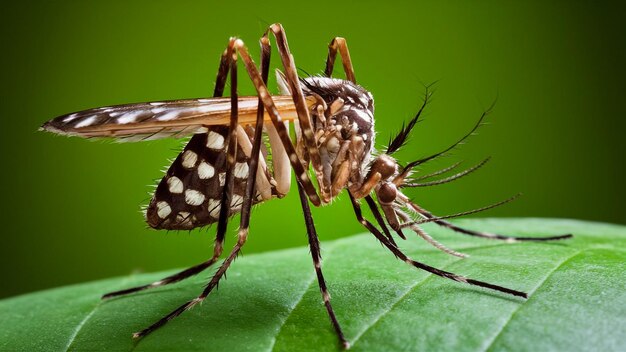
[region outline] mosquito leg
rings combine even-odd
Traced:
[[[358,221],[371,233],[376,235],[376,234],[384,235],[369,221],[363,217],[362,212],[359,201],[355,198],[351,192],[348,192],[356,216]],[[392,242],[387,239],[387,241],[395,247],[398,247]],[[380,212],[379,215],[380,217]]]
[[[285,70],[284,74],[296,108],[300,128],[305,147],[316,175],[316,178],[320,187],[320,192],[325,203],[330,202],[330,186],[324,182],[323,173],[323,167],[313,128],[309,110],[306,104],[298,76],[293,56],[290,53],[285,32],[281,24],[275,23],[268,28],[268,32],[271,31],[274,35],[283,66]]]
[[[433,220],[433,222],[440,226],[448,228],[454,231],[471,236],[479,237],[483,238],[503,240],[508,242],[527,241],[545,241],[566,239],[574,236],[571,234],[566,234],[554,236],[542,237],[517,237],[491,233],[471,230],[460,227],[444,220]],[[436,216],[412,202],[410,200],[406,195],[399,193],[399,199],[410,209],[428,219],[433,219],[437,218]]]
[[[222,253],[225,233],[217,231],[213,256],[208,260],[172,275],[152,283],[131,288],[112,292],[103,295],[101,299],[106,299],[124,295],[144,290],[167,285],[178,282],[195,275],[203,271],[215,263]],[[229,49],[225,50],[221,57],[215,84],[213,96],[218,97],[222,96],[229,70],[231,59],[232,44],[230,44]]]
[[[265,128],[269,139],[272,156],[272,170],[275,182],[276,180],[275,189],[278,197],[282,197],[289,192],[291,183],[291,172],[290,159],[282,142],[281,135],[272,123],[266,123]],[[268,63],[266,66],[261,63],[261,73],[264,84],[267,84],[268,77],[269,73],[269,62],[271,55],[271,48],[269,39],[266,32],[260,40],[262,55],[262,60],[266,60]],[[265,108],[261,100],[258,105],[259,109]],[[288,122],[283,122],[284,130],[288,129]],[[263,71],[264,67],[267,72]]]
[[[343,348],[347,350],[350,346],[348,342],[345,338],[340,325],[333,310],[330,299],[331,299],[322,271],[321,264],[320,243],[316,231],[305,192],[300,184],[298,184],[298,189],[306,226],[310,250],[314,265],[323,301],[332,324]]]
[[[277,42],[292,94],[297,109],[300,125],[304,135],[310,157],[318,162],[313,161],[314,168],[321,176],[321,161],[313,133],[308,109],[305,104],[292,56],[289,52],[285,35],[281,25],[275,24],[270,27],[276,38]],[[311,198],[311,194],[306,190],[307,186],[313,187],[309,179],[307,184],[305,176],[309,177],[304,172],[299,174],[298,190],[303,211],[311,253],[324,303],[333,326],[343,347],[347,349],[349,345],[345,338],[337,320],[330,301],[330,296],[322,272],[319,240],[315,229],[308,202]],[[276,121],[280,121],[276,113],[272,114],[273,103],[270,97],[265,104],[269,111],[275,126],[289,155],[294,169],[298,171],[294,166],[294,160],[302,166],[295,151],[291,152],[285,143],[285,139],[290,140],[283,125],[277,126]],[[239,48],[240,52],[261,99],[269,98],[265,85],[258,84],[258,72],[253,72],[254,65],[250,65],[251,61],[243,44]],[[267,72],[263,72],[263,83],[267,82]],[[268,53],[263,56],[269,58],[269,40],[267,43]],[[263,40],[268,38],[264,35],[262,39],[262,47],[264,49]],[[268,66],[261,64],[262,70]],[[319,175],[317,180],[324,179]],[[257,126],[262,122],[258,119]],[[242,220],[245,218],[242,211]],[[288,146],[293,147],[289,141]],[[242,228],[245,228],[242,221]]]
[[[201,294],[196,298],[182,305],[149,327],[133,335],[134,338],[140,338],[147,335],[165,324],[171,320],[204,300],[217,285],[241,250],[247,239],[249,230],[250,212],[256,190],[256,177],[259,163],[264,111],[261,99],[259,99],[254,139],[249,162],[250,173],[246,185],[241,212],[241,216],[237,243]],[[227,159],[226,186],[220,212],[220,221],[224,220],[223,228],[225,232],[230,202],[230,193],[232,193],[232,171],[235,160],[237,145],[237,129],[238,125],[237,106],[237,82],[236,53],[233,52],[233,58],[231,64],[231,122],[229,128],[228,155]],[[262,37],[261,42],[262,51],[261,62],[262,81],[267,82],[270,53],[269,48]],[[222,217],[223,213],[227,215]]]
[[[233,48],[233,41],[232,39],[227,51],[232,57],[230,64],[231,94],[231,116],[227,140],[228,148],[226,162],[226,179],[222,196],[217,230],[218,234],[223,234],[227,231],[228,218],[230,211],[231,199],[234,180],[234,165],[236,160],[237,152],[238,105],[237,84],[237,55]],[[241,227],[239,231],[238,241],[227,258],[225,260],[202,293],[196,298],[187,302],[176,309],[169,314],[147,328],[139,332],[133,333],[133,338],[140,338],[145,336],[162,326],[185,311],[204,300],[218,283],[232,262],[238,255],[247,238],[248,229],[246,224],[245,228]],[[244,222],[244,216],[249,218],[249,211],[252,203],[250,195],[254,189],[255,183],[255,175],[247,180],[246,195],[242,209],[242,225]],[[257,147],[256,160],[256,165],[249,172],[255,174],[258,163],[258,151],[260,139],[255,141],[254,147]],[[261,117],[263,112],[258,113]],[[252,189],[248,193],[248,188]]]
[[[333,72],[336,55],[338,51],[342,59],[342,61],[347,80],[356,83],[355,75],[346,41],[343,37],[336,37],[330,42],[328,46],[329,50],[326,62],[325,73],[326,77],[331,77]]]
[[[352,202],[353,208],[358,221],[368,228],[373,235],[399,259],[415,267],[426,271],[438,276],[456,281],[486,288],[516,296],[527,298],[527,294],[523,292],[496,285],[481,281],[476,280],[438,269],[412,259],[402,252],[399,248],[395,246],[381,233],[365,219],[363,218],[360,205],[356,199],[350,194],[350,198]]]
[[[371,196],[372,195],[367,195],[365,198],[369,208],[381,229],[382,229],[385,235],[389,240],[393,244],[397,246],[391,234],[388,229],[375,201]],[[402,239],[407,239],[401,231],[395,231]]]
[[[127,289],[111,292],[106,294],[101,297],[103,299],[107,299],[132,293],[144,290],[167,285],[178,282],[195,275],[203,271],[215,263],[219,258],[222,252],[223,244],[223,235],[222,239],[219,243],[217,237],[215,245],[213,257],[204,262],[152,283]]]
[[[321,205],[321,201],[304,165],[298,156],[290,138],[289,134],[269,93],[256,66],[250,56],[242,40],[237,39],[235,42],[235,47],[240,55],[245,65],[249,75],[265,108],[270,116],[273,124],[277,131],[282,145],[285,149],[292,167],[296,175],[298,182],[302,184],[309,200],[316,206]]]
[[[243,245],[248,234],[251,208],[256,191],[255,189],[259,162],[261,157],[260,151],[262,143],[262,136],[264,120],[264,108],[263,101],[259,97],[254,137],[249,164],[249,168],[250,172],[244,195],[239,230],[239,242]],[[268,79],[271,51],[269,41],[264,35],[260,40],[261,52],[260,65],[261,77],[264,84],[267,84]]]

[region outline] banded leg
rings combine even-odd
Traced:
[[[305,221],[310,249],[322,297],[329,317],[341,344],[344,349],[348,349],[350,346],[349,342],[346,340],[340,325],[337,319],[331,304],[331,298],[326,285],[321,266],[321,259],[319,239],[317,235],[310,209],[305,193],[300,184],[298,184],[298,190]]]
[[[323,196],[328,194],[329,185],[323,183],[323,177],[321,160],[314,135],[308,110],[304,102],[304,98],[300,85],[292,55],[289,52],[286,37],[283,29],[280,24],[274,24],[269,28],[274,34],[277,41],[278,48],[285,70],[286,77],[298,112],[298,117],[308,154],[311,158],[311,162],[316,172],[321,191]],[[314,224],[303,183],[298,182],[298,189],[301,205],[303,211],[311,255],[313,260],[318,282],[326,310],[343,348],[348,349],[350,346],[345,337],[332,307],[330,300],[330,295],[322,272],[321,263],[320,245]]]
[[[264,111],[261,99],[259,99],[254,139],[249,162],[249,168],[250,172],[243,199],[238,237],[238,241],[230,253],[201,294],[196,298],[182,305],[149,327],[132,335],[136,338],[141,338],[164,325],[171,320],[204,300],[217,285],[241,250],[247,239],[249,230],[250,211],[255,193],[256,177],[260,156],[260,149],[262,140],[263,120]],[[225,215],[229,213],[230,197],[232,190],[232,172],[237,146],[237,129],[238,125],[237,106],[237,70],[236,65],[237,53],[232,50],[231,75],[231,122],[229,127],[228,156],[227,160],[228,164],[226,176],[226,183],[220,216],[220,222],[222,218],[222,213],[226,207]],[[269,67],[270,52],[268,43],[262,37],[261,42],[262,54],[260,62],[263,82],[267,82]],[[228,219],[226,215],[224,222],[224,230],[225,232]],[[233,45],[229,45],[230,50]]]
[[[315,172],[321,195],[325,203],[330,202],[330,185],[324,182],[323,165],[314,132],[309,111],[306,104],[298,76],[293,56],[290,52],[285,32],[281,24],[275,23],[270,26],[264,35],[265,38],[271,30],[276,40],[277,46],[285,72],[285,79],[288,84],[297,112],[300,130],[308,156]],[[307,164],[309,160],[302,160]],[[302,155],[303,159],[306,156]]]
[[[329,50],[326,62],[325,73],[326,77],[332,77],[337,52],[339,51],[347,80],[356,83],[356,80],[353,67],[346,40],[341,37],[335,37],[329,44]],[[365,197],[368,205],[379,225],[391,243],[396,244],[387,227],[378,209],[377,205],[370,195],[366,195]],[[401,229],[397,229],[396,232],[401,239],[406,239]]]
[[[222,198],[218,224],[218,234],[227,231],[228,217],[230,210],[231,199],[234,175],[233,171],[237,149],[238,106],[237,87],[237,54],[234,48],[234,40],[231,40],[228,47],[227,52],[231,55],[230,68],[231,90],[231,116],[227,140],[226,179]],[[140,338],[145,336],[164,325],[171,320],[204,300],[217,285],[234,259],[237,257],[241,248],[246,242],[248,230],[246,225],[245,229],[242,227],[239,232],[238,240],[236,244],[229,255],[224,261],[207,286],[198,297],[185,303],[158,321],[142,331],[133,334],[133,338]],[[252,192],[248,193],[248,188],[254,189],[256,181],[254,176],[248,179],[244,201],[242,208],[242,224],[244,221],[244,213],[249,218],[249,209],[252,203],[251,196]],[[249,171],[254,174],[256,173],[256,164],[255,167]],[[256,140],[253,149],[260,143],[260,140]],[[262,117],[262,111],[256,118]],[[258,151],[256,157],[258,165]]]
[[[316,206],[321,205],[321,201],[313,184],[306,170],[305,165],[300,159],[297,154],[288,132],[269,92],[266,85],[263,81],[261,76],[244,43],[239,38],[235,42],[235,48],[243,61],[247,71],[264,106],[270,116],[273,125],[277,131],[281,143],[289,157],[290,164],[296,175],[297,180],[302,186],[307,195],[308,199]]]
[[[431,219],[438,225],[466,235],[484,238],[502,240],[509,242],[526,241],[546,241],[567,239],[574,236],[571,234],[566,234],[554,236],[540,237],[517,237],[485,232],[476,231],[463,228],[441,219],[437,219],[437,216],[436,216],[412,202],[410,200],[406,195],[399,193],[398,198],[410,209],[427,219]]]
[[[167,277],[149,284],[112,292],[103,295],[101,299],[106,299],[124,295],[144,290],[167,285],[181,281],[198,274],[214,264],[222,254],[225,235],[225,231],[217,231],[214,246],[213,256],[206,261]],[[214,88],[213,97],[219,97],[223,96],[223,92],[230,67],[232,55],[232,43],[226,51],[221,55],[220,62],[216,79],[216,83]]]
[[[350,197],[357,220],[369,229],[373,235],[399,259],[415,267],[426,271],[438,276],[455,281],[486,288],[520,297],[527,298],[527,294],[523,292],[469,278],[446,271],[438,269],[423,263],[414,260],[410,258],[405,254],[399,248],[395,246],[368,221],[362,216],[360,205],[356,199],[351,194]]]
[[[353,67],[346,41],[343,37],[335,37],[329,44],[329,50],[326,62],[325,73],[326,77],[331,77],[334,68],[334,64],[336,57],[337,52],[339,51],[346,76],[347,80],[356,83]]]
[[[354,70],[347,45],[347,43],[343,37],[335,37],[329,44],[329,50],[326,62],[325,73],[326,77],[332,77],[337,52],[339,51],[347,80],[356,83]],[[390,242],[395,245],[396,244],[387,227],[378,209],[377,205],[369,194],[365,196],[366,201],[376,220],[379,225],[384,232]],[[401,239],[406,239],[400,227],[395,231]]]
[[[393,244],[397,246],[393,238],[390,233],[374,199],[369,195],[365,197],[365,198],[369,208],[381,229],[382,229],[385,235],[389,240]],[[402,239],[406,239],[401,230],[396,232]]]

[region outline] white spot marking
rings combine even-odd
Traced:
[[[194,152],[190,150],[188,150],[183,153],[182,158],[182,166],[188,169],[190,169],[194,167],[197,161],[198,155]]]
[[[225,172],[223,172],[218,175],[219,180],[219,184],[222,188],[225,184],[225,179],[226,175]]]
[[[156,106],[164,105],[166,103],[162,102],[152,102],[150,103],[149,104],[149,105]]]
[[[163,112],[167,110],[166,108],[155,108],[151,109],[151,112],[155,114],[158,114]]]
[[[208,179],[212,177],[213,177],[215,171],[214,167],[210,164],[204,161],[202,161],[198,167],[197,172],[200,179]]]
[[[142,111],[133,111],[135,112],[130,112],[126,113],[118,118],[117,121],[118,124],[125,124],[135,122],[136,118],[144,112]]]
[[[204,201],[205,200],[205,196],[201,193],[198,191],[189,189],[185,191],[185,202],[190,205],[194,206],[201,205]]]
[[[362,110],[360,109],[356,109],[352,111],[354,111],[358,117],[360,119],[367,122],[371,122],[373,119],[370,113]]]
[[[208,209],[210,216],[216,219],[220,218],[219,217],[220,210],[221,206],[220,207],[221,202],[219,200],[213,199],[209,199],[208,204]]]
[[[205,106],[201,106],[195,109],[199,112],[202,113],[207,113],[215,110],[217,109],[213,106],[211,105],[207,105]]]
[[[243,197],[239,195],[235,194],[233,194],[231,202],[231,207],[240,207],[243,203]]]
[[[247,178],[248,174],[249,168],[247,163],[236,163],[234,169],[234,176],[237,178]]]
[[[158,217],[162,219],[166,218],[171,212],[171,208],[169,204],[165,201],[161,201],[156,203],[157,213]]]
[[[97,115],[93,115],[78,122],[74,127],[77,128],[85,127],[91,125],[96,121],[97,117]]]
[[[180,111],[171,111],[167,113],[159,116],[158,115],[157,120],[162,121],[167,121],[172,120],[176,118],[180,115]]]
[[[207,142],[207,147],[213,149],[222,149],[224,146],[224,137],[218,133],[211,131],[210,131],[208,135]]]
[[[168,187],[170,192],[173,193],[179,194],[183,192],[184,187],[182,182],[178,177],[174,176],[173,176],[167,179],[167,181]]]
[[[177,220],[178,225],[183,226],[192,226],[192,217],[189,212],[179,212],[176,217],[176,222]]]
[[[76,113],[74,113],[70,115],[63,119],[63,122],[68,123],[66,122],[70,122],[79,116],[78,115],[77,113]]]

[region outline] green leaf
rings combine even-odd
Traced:
[[[573,240],[549,243],[506,243],[472,238],[431,226],[427,227],[431,234],[450,247],[471,255],[463,260],[441,253],[414,236],[400,245],[411,256],[428,264],[474,278],[529,292],[531,296],[526,300],[432,276],[398,261],[369,234],[322,243],[325,273],[338,318],[355,351],[431,351],[440,350],[611,351],[626,350],[626,227],[614,225],[565,220],[517,219],[458,220],[461,226],[525,236],[535,236],[573,232]],[[200,305],[138,342],[131,341],[131,333],[142,329],[200,292],[207,279],[205,273],[181,283],[107,301],[99,300],[102,293],[156,280],[175,271],[139,275],[53,289],[0,301],[0,350],[46,351],[57,350],[81,350],[256,351],[333,351],[339,348],[322,303],[307,247],[244,256],[238,259],[228,273],[228,279]],[[264,239],[253,232],[249,241]]]

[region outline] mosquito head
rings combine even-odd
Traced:
[[[397,185],[393,182],[398,173],[398,164],[394,158],[386,154],[381,154],[374,159],[371,163],[367,174],[362,184],[365,188],[371,190],[372,188],[376,192],[378,200],[382,205],[391,205],[397,196]]]

